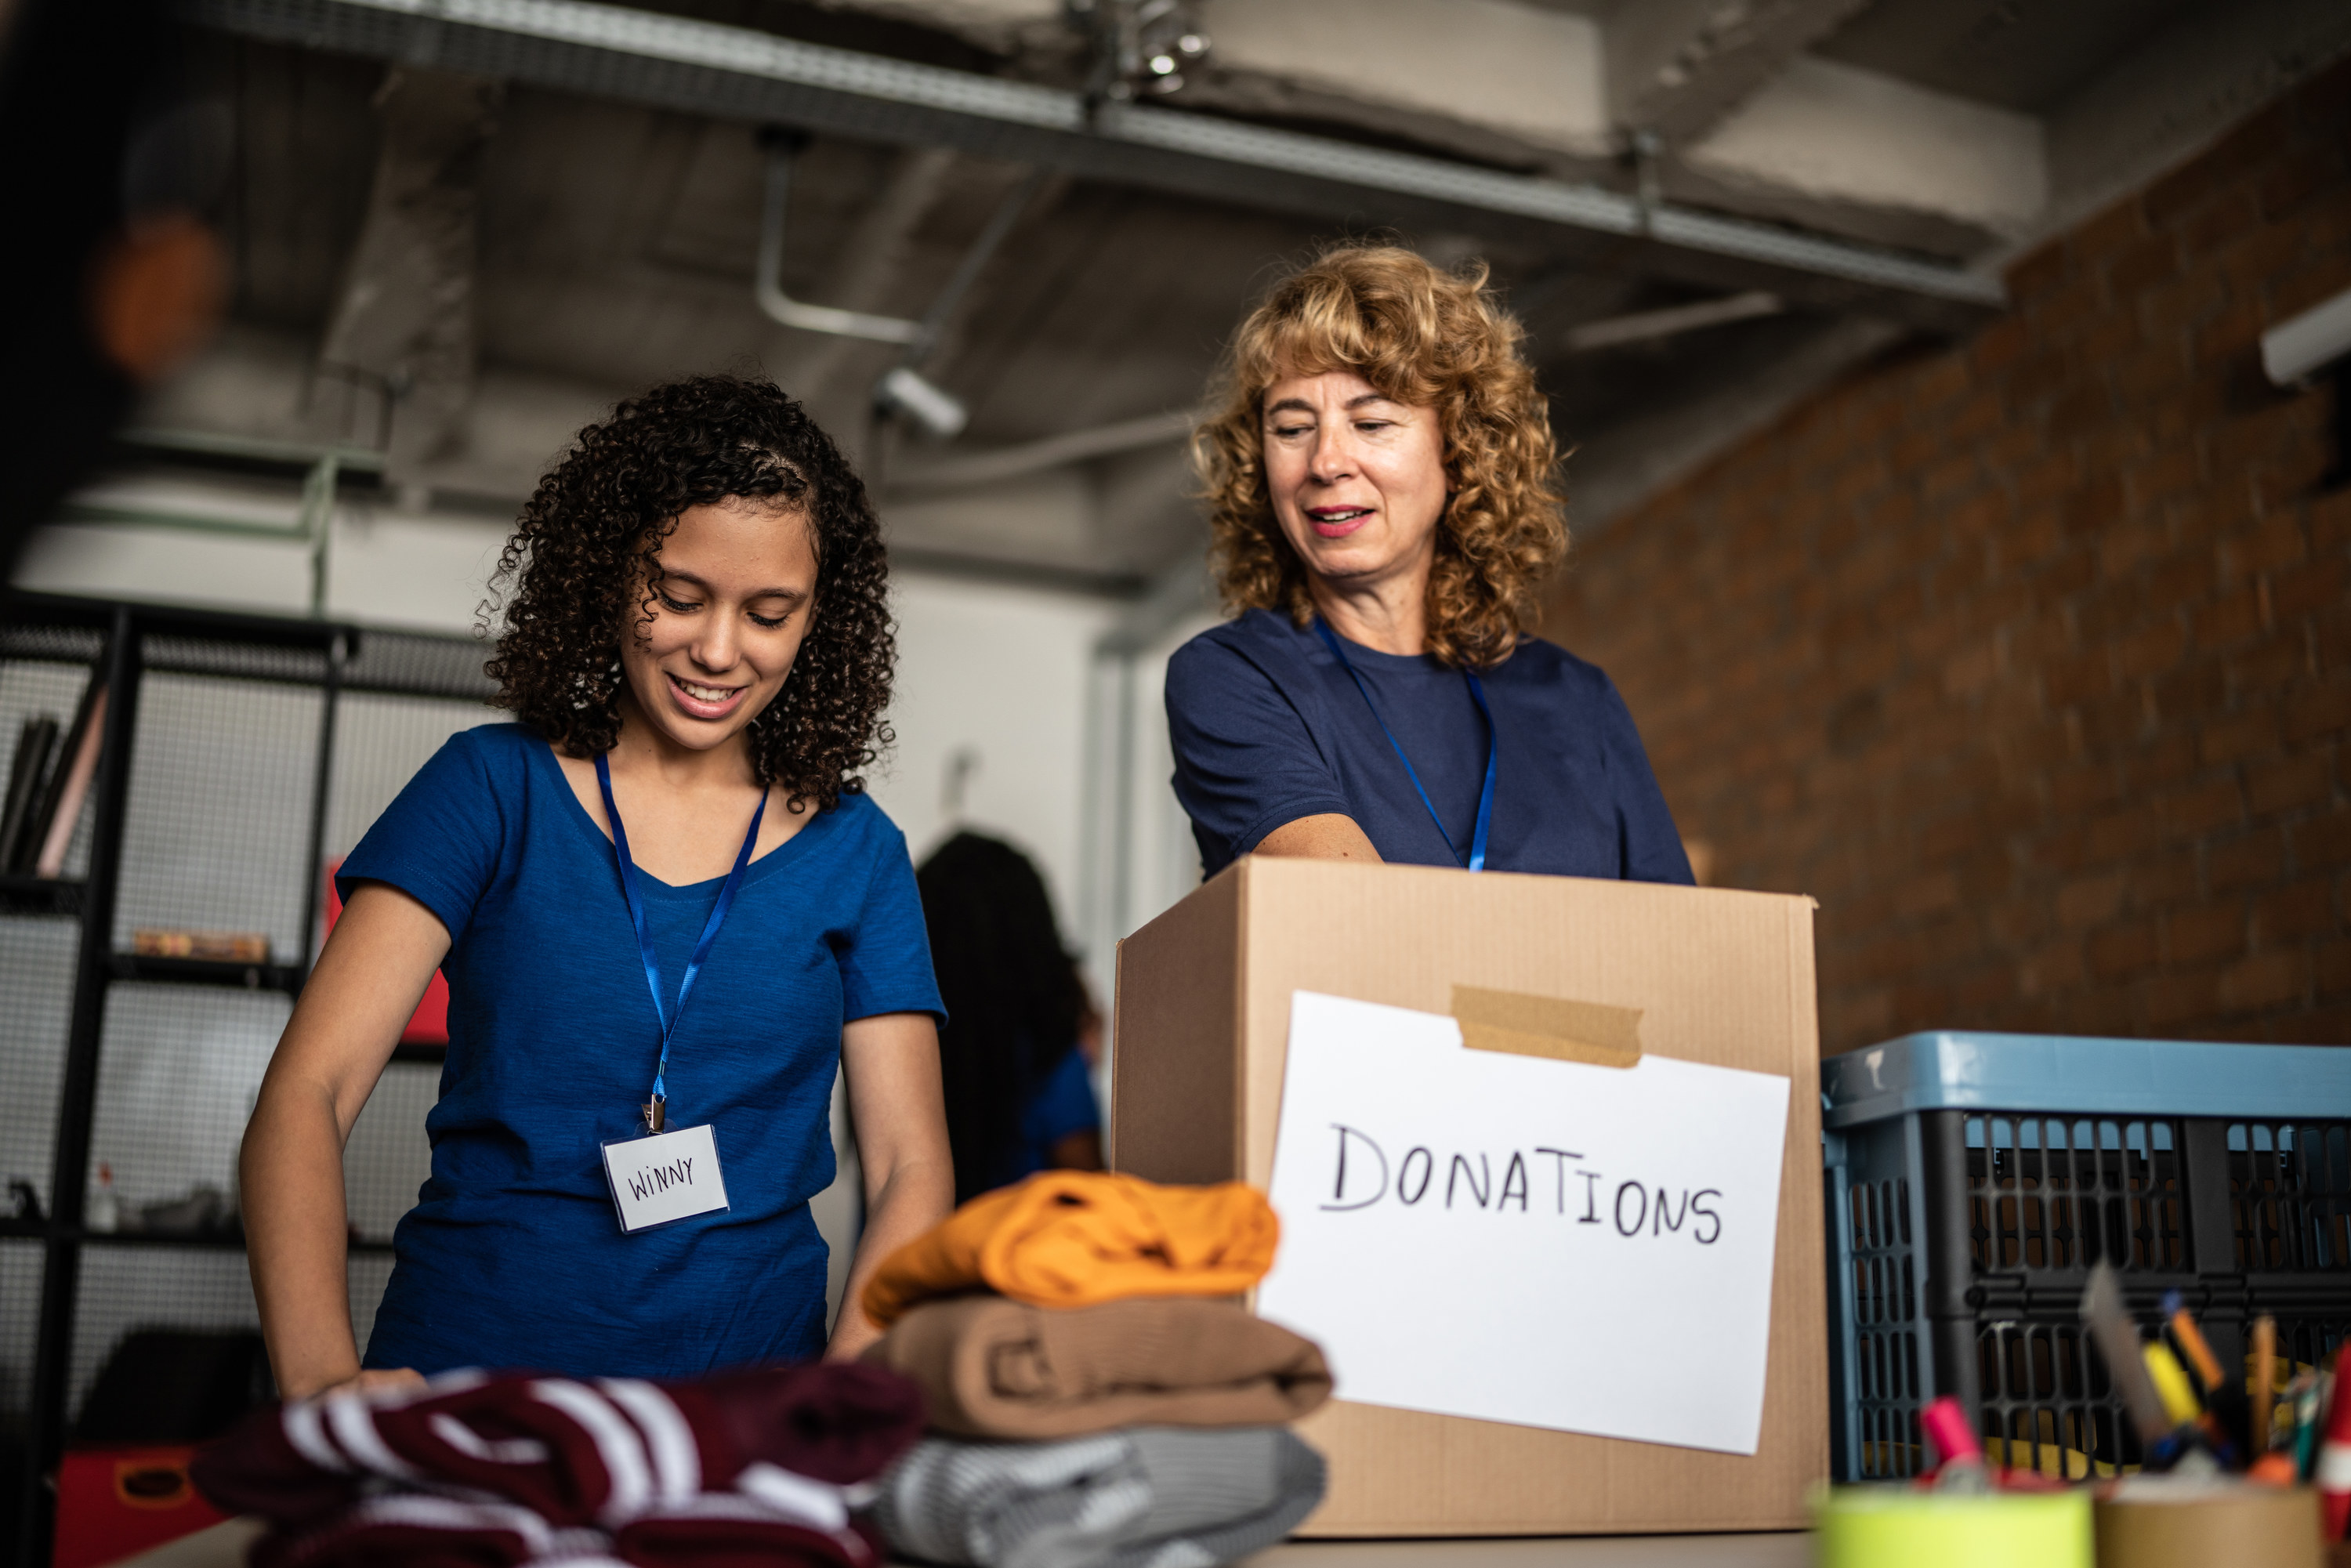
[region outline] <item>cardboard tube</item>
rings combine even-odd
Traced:
[[[2238,1483],[2164,1485],[2161,1477],[2125,1482],[2095,1505],[2097,1568],[2209,1568],[2214,1564],[2243,1564],[2250,1568],[2325,1568],[2317,1493],[2308,1487],[2273,1488]]]

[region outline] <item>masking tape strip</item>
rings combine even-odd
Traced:
[[[1638,1029],[1643,1010],[1458,985],[1454,988],[1452,1011],[1468,1048],[1617,1068],[1631,1068],[1642,1055]]]

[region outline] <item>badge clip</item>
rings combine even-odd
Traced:
[[[665,1125],[665,1098],[656,1095],[648,1101],[643,1108],[643,1116],[650,1134],[659,1134],[664,1132]]]

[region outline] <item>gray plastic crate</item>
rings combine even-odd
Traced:
[[[1916,1418],[1924,1402],[1948,1393],[1979,1414],[1984,1434],[2011,1440],[2011,1462],[2069,1467],[2139,1463],[2137,1439],[2078,1322],[2078,1302],[2091,1266],[2102,1257],[2117,1268],[2131,1312],[2151,1330],[2165,1291],[2180,1289],[2225,1367],[2242,1365],[2252,1321],[2265,1312],[2278,1318],[2281,1356],[2314,1364],[2351,1333],[2351,1049],[1946,1032],[1915,1034],[1824,1061],[1822,1078],[1829,1236],[1834,1468],[1840,1480],[1914,1475],[1926,1461]]]

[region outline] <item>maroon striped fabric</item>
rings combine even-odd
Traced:
[[[869,1364],[816,1364],[737,1373],[689,1385],[453,1372],[401,1395],[338,1395],[260,1411],[202,1451],[190,1468],[196,1487],[219,1508],[266,1517],[277,1528],[255,1549],[254,1568],[506,1568],[627,1563],[644,1568],[728,1568],[737,1563],[877,1568],[881,1557],[849,1519],[860,1490],[921,1435],[922,1397],[909,1380]]]

